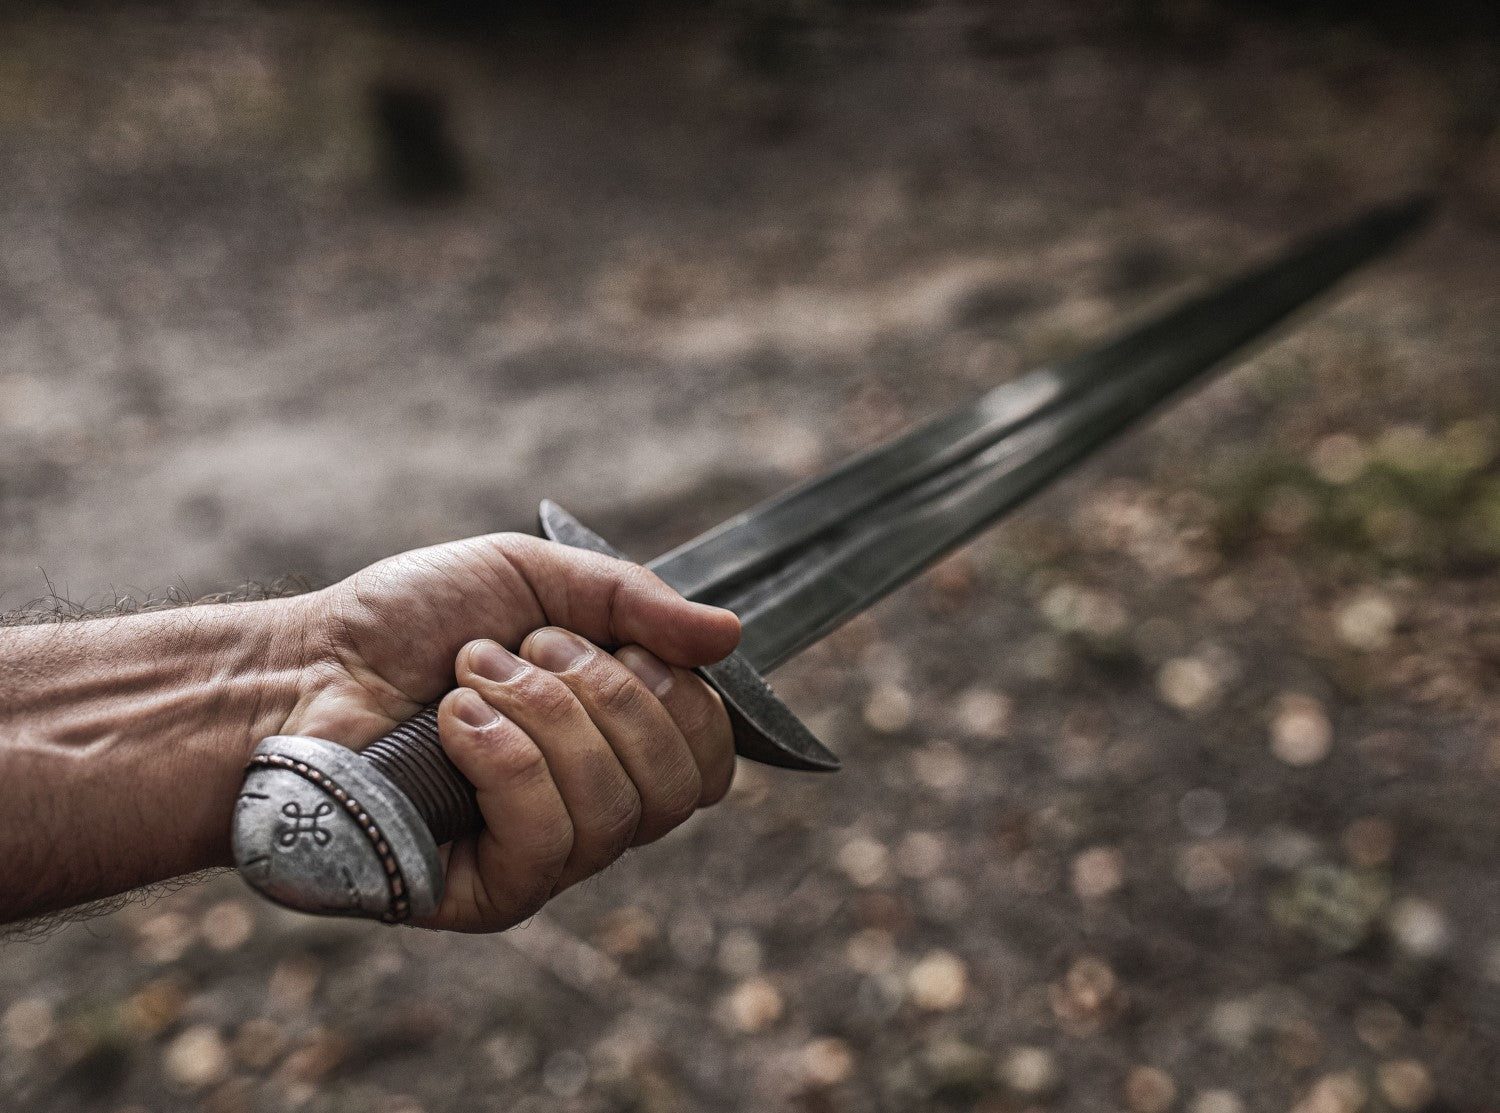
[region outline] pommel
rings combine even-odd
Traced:
[[[248,883],[273,902],[314,914],[363,917],[395,923],[430,915],[441,901],[444,873],[433,836],[416,805],[373,764],[353,750],[316,737],[274,736],[264,739],[254,752],[237,802],[232,831],[233,856],[238,870]]]

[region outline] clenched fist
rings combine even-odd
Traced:
[[[487,829],[444,848],[447,874],[443,904],[424,926],[471,931],[501,930],[532,914],[555,893],[604,868],[628,848],[658,838],[727,791],[735,764],[729,722],[717,695],[689,669],[727,657],[739,640],[739,622],[729,611],[688,602],[640,566],[518,534],[497,534],[418,550],[387,559],[321,591],[285,599],[192,607],[95,621],[0,629],[0,838],[0,922],[51,910],[227,861],[230,814],[244,764],[261,737],[304,733],[360,747],[370,743],[444,692],[439,721],[442,745],[474,786]]]

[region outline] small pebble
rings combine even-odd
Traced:
[[[1164,702],[1178,711],[1189,714],[1205,711],[1213,706],[1220,699],[1222,688],[1221,678],[1211,664],[1200,657],[1190,656],[1170,659],[1159,670],[1157,676],[1157,688]]]
[[[1106,897],[1120,890],[1124,883],[1124,857],[1118,849],[1111,847],[1096,847],[1081,852],[1072,861],[1072,887],[1077,896],[1085,900],[1094,900]]]
[[[1297,767],[1307,767],[1323,761],[1330,754],[1333,738],[1332,726],[1321,704],[1311,697],[1294,693],[1286,693],[1279,698],[1271,727],[1271,749],[1274,756],[1285,764]]]
[[[942,869],[947,855],[946,845],[940,837],[930,832],[922,831],[913,831],[904,836],[896,851],[896,868],[902,876],[915,880],[930,878]]]
[[[1219,848],[1212,844],[1201,843],[1185,847],[1177,858],[1176,878],[1183,889],[1199,904],[1212,907],[1224,904],[1232,895],[1235,877]]]
[[[1012,1049],[999,1068],[999,1078],[1003,1085],[1015,1094],[1024,1098],[1039,1098],[1047,1096],[1058,1088],[1061,1080],[1061,1073],[1055,1058],[1051,1052],[1044,1048],[1032,1046],[1023,1046]]]
[[[1224,1089],[1213,1089],[1198,1093],[1188,1106],[1188,1113],[1245,1113],[1246,1107],[1242,1099],[1231,1091]]]
[[[121,1003],[120,1019],[126,1027],[147,1038],[154,1038],[179,1020],[188,1002],[188,993],[182,981],[174,977],[166,977],[152,980]]]
[[[956,790],[968,779],[968,762],[956,747],[946,741],[933,741],[913,752],[912,757],[913,772],[919,781],[930,788],[944,792]]]
[[[1133,1113],[1165,1113],[1175,1103],[1178,1088],[1171,1076],[1159,1068],[1148,1066],[1137,1066],[1129,1072],[1124,1085],[1126,1103]]]
[[[1398,618],[1395,608],[1385,597],[1374,594],[1365,594],[1345,605],[1338,613],[1336,621],[1337,634],[1343,642],[1355,649],[1371,652],[1385,648],[1390,643]]]
[[[930,1042],[923,1050],[923,1064],[938,1096],[948,1100],[978,1095],[993,1085],[995,1068],[990,1056],[980,1048],[957,1038],[943,1037]]]
[[[212,904],[203,914],[199,927],[201,937],[212,949],[224,952],[233,951],[245,945],[253,935],[255,924],[253,912],[246,902],[236,899],[229,899]]]
[[[1391,908],[1388,917],[1388,926],[1392,936],[1403,949],[1416,958],[1435,958],[1445,950],[1449,939],[1449,931],[1446,917],[1438,907],[1427,901],[1411,897],[1398,900]]]
[[[231,1045],[232,1053],[238,1062],[253,1070],[266,1070],[278,1059],[285,1047],[285,1039],[281,1026],[265,1017],[256,1017],[245,1021],[236,1032]]]
[[[1388,1102],[1399,1111],[1415,1111],[1423,1109],[1434,1099],[1434,1086],[1427,1068],[1417,1060],[1407,1059],[1380,1064],[1377,1073],[1378,1087]]]
[[[979,738],[994,740],[1004,737],[1008,731],[1012,715],[1012,702],[1002,693],[987,688],[970,688],[958,698],[956,715],[959,725],[968,733]]]
[[[862,973],[873,974],[884,972],[894,965],[897,953],[894,938],[890,932],[882,928],[871,927],[862,929],[848,939],[845,949],[846,959],[852,968]]]
[[[762,962],[762,948],[756,936],[748,930],[738,929],[726,933],[718,947],[716,963],[719,969],[732,976],[745,978],[759,972]]]
[[[193,941],[196,933],[194,924],[184,915],[172,911],[153,916],[141,923],[137,930],[138,937],[136,952],[143,963],[162,965],[174,962],[181,958]]]
[[[1362,442],[1356,437],[1347,433],[1335,433],[1322,438],[1314,447],[1310,460],[1313,471],[1326,483],[1337,486],[1351,483],[1363,473],[1368,463],[1368,453]]]
[[[875,689],[866,703],[864,710],[864,720],[871,729],[881,733],[895,733],[905,729],[912,723],[914,712],[914,703],[910,694],[903,688],[893,684],[882,684]]]
[[[494,1074],[502,1081],[511,1081],[518,1078],[533,1067],[537,1058],[537,1044],[531,1037],[517,1033],[502,1032],[492,1037],[483,1044],[482,1051]]]
[[[656,940],[659,931],[656,920],[644,910],[634,906],[625,906],[609,912],[594,935],[595,942],[601,951],[615,959],[626,959],[642,953]]]
[[[317,961],[309,957],[283,959],[274,967],[270,978],[267,993],[268,1006],[272,1011],[295,1013],[307,1008],[316,992],[321,976],[321,970]]]
[[[832,1087],[844,1082],[852,1075],[855,1064],[854,1056],[848,1044],[844,1040],[832,1037],[826,1037],[813,1040],[803,1047],[800,1058],[803,1078],[809,1084],[816,1087]]]
[[[784,1008],[782,996],[772,983],[762,977],[753,977],[743,981],[733,989],[724,1001],[724,1011],[731,1025],[740,1032],[751,1034],[765,1030],[781,1018]]]
[[[215,1028],[207,1025],[197,1025],[186,1029],[170,1042],[163,1051],[162,1067],[165,1077],[174,1084],[187,1090],[199,1090],[223,1080],[229,1073],[231,1062],[229,1050]]]
[[[0,1028],[7,1043],[18,1051],[35,1052],[51,1039],[55,1029],[54,1013],[51,1004],[42,998],[24,998],[9,1006],[0,1018]]]
[[[1261,1010],[1255,998],[1235,998],[1216,1003],[1208,1016],[1208,1032],[1222,1046],[1232,1050],[1243,1050],[1250,1045],[1261,1025]]]
[[[1365,1106],[1368,1096],[1367,1089],[1354,1072],[1346,1071],[1326,1075],[1316,1081],[1306,1095],[1294,1108],[1293,1113],[1356,1113]]]
[[[958,957],[946,951],[938,950],[929,953],[916,963],[907,976],[907,984],[911,999],[919,1008],[930,1011],[948,1011],[960,1007],[966,998],[968,985],[966,966]]]
[[[840,868],[855,885],[865,888],[876,886],[887,880],[889,872],[889,854],[887,848],[879,842],[864,836],[855,836],[844,843],[838,852],[837,861]]]

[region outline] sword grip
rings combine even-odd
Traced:
[[[438,727],[438,704],[433,702],[358,753],[327,739],[304,736],[273,736],[262,741],[253,754],[237,804],[232,833],[234,860],[244,880],[268,898],[293,908],[318,914],[358,916],[394,923],[431,915],[442,900],[444,871],[438,847],[483,827],[474,789],[442,749]],[[753,760],[792,769],[825,770],[837,769],[838,761],[779,699],[749,661],[739,654],[696,671],[721,695],[731,723],[737,753]],[[613,550],[559,508],[543,504],[543,529],[552,540],[613,554]]]
[[[477,805],[475,789],[453,763],[441,746],[438,727],[438,704],[434,701],[362,751],[364,758],[410,799],[426,823],[436,844],[440,846],[458,837],[482,829],[483,821]]]

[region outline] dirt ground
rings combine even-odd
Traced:
[[[0,610],[212,591],[295,572],[324,583],[401,548],[530,523],[537,499],[552,496],[641,558],[917,419],[1089,342],[1301,233],[1408,189],[1436,184],[1444,203],[1431,231],[1269,346],[776,675],[778,687],[846,761],[826,778],[742,767],[732,797],[502,937],[462,938],[305,918],[271,909],[226,875],[0,950],[0,1106],[17,1110],[600,1111],[953,1109],[1237,1113],[1500,1109],[1500,266],[1500,57],[1494,38],[1440,25],[1284,18],[1250,7],[1075,4],[663,5],[626,17],[596,9],[420,24],[403,8],[194,4],[8,11],[0,28]]]

